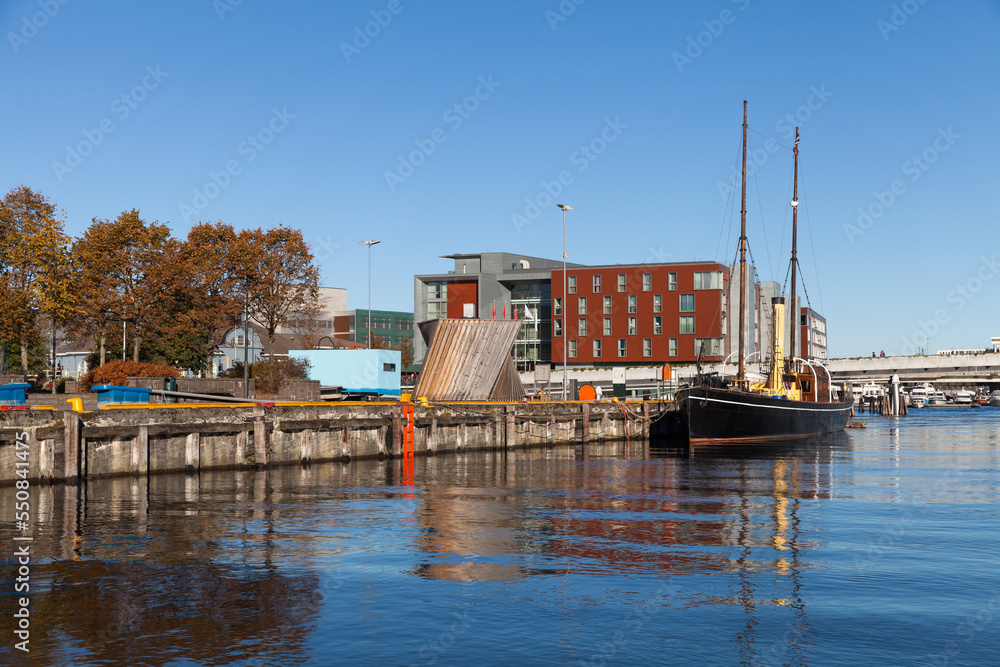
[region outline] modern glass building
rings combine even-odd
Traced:
[[[386,340],[392,349],[397,349],[404,340],[412,341],[414,334],[414,315],[410,312],[371,310],[371,333],[373,338],[377,337]],[[355,313],[355,338],[357,342],[364,342],[368,339],[369,310],[357,309]]]
[[[516,316],[524,320],[514,352],[518,370],[533,370],[535,361],[549,363],[551,356],[551,278],[553,269],[562,268],[562,261],[511,253],[490,252],[484,253],[447,255],[442,258],[454,260],[454,269],[445,273],[414,276],[414,318],[417,323],[429,320],[447,318],[512,319]],[[427,350],[421,335],[414,338],[415,363],[421,363]]]
[[[400,344],[405,340],[413,341],[414,334],[414,314],[408,312],[377,310],[372,309],[371,314],[371,332],[373,338],[377,337],[385,340],[391,349],[398,349]],[[334,335],[339,338],[343,338],[360,343],[366,343],[368,339],[369,311],[365,309],[358,309],[334,317]]]

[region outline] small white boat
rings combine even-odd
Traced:
[[[915,408],[922,408],[928,405],[930,395],[933,391],[933,388],[928,386],[917,386],[909,391],[909,406]]]
[[[990,406],[1000,407],[1000,390],[996,390],[991,393],[990,400]]]
[[[862,385],[852,385],[852,392],[853,398],[856,404],[861,405],[867,404],[872,397],[879,399],[886,394],[882,386],[872,383],[867,383]]]
[[[948,404],[948,400],[944,392],[939,390],[934,390],[936,391],[932,391],[928,397],[928,406],[943,406]]]
[[[954,405],[960,405],[971,406],[973,403],[974,393],[966,390],[960,390],[956,392],[954,399]]]

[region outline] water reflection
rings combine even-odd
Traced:
[[[320,626],[349,626],[368,638],[399,628],[386,605],[412,605],[414,599],[395,596],[393,572],[418,582],[520,582],[547,575],[578,582],[615,577],[634,582],[673,576],[715,578],[715,583],[682,599],[686,609],[719,605],[742,612],[742,625],[732,636],[736,652],[747,663],[759,654],[761,609],[788,607],[799,636],[792,649],[797,663],[812,634],[801,582],[809,551],[801,540],[803,503],[830,498],[835,457],[846,448],[845,440],[710,455],[703,450],[691,456],[653,451],[644,442],[463,454],[405,461],[361,462],[255,472],[238,471],[95,481],[80,489],[62,486],[38,488],[32,612],[45,629],[32,638],[33,664],[116,663],[163,665],[180,660],[201,664],[294,664],[308,661],[316,645],[355,641],[344,635],[319,633]],[[0,512],[12,513],[13,491],[0,489]],[[0,648],[0,662],[11,665],[24,658],[6,646]],[[15,603],[10,594],[0,597],[0,617],[9,618]]]

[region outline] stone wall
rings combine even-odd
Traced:
[[[406,403],[343,403],[241,407],[168,407],[106,409],[83,413],[34,410],[0,412],[0,484],[16,482],[18,451],[28,451],[30,479],[75,481],[106,476],[256,467],[326,461],[423,455],[460,451],[642,438],[647,435],[649,419],[670,408],[669,403],[650,402],[632,405],[636,412],[627,419],[618,403],[438,404],[408,408]],[[405,436],[408,422],[412,422],[412,444]],[[17,444],[23,433],[28,433],[28,447]]]

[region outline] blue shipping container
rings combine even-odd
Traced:
[[[321,385],[325,387],[339,386],[346,393],[399,396],[401,392],[401,352],[397,350],[294,350],[289,352],[289,357],[296,359],[307,359],[311,362],[310,379],[319,380]]]
[[[0,385],[0,405],[25,405],[26,399],[26,391],[32,385],[25,383],[13,383],[15,384]]]
[[[99,405],[103,403],[148,403],[151,390],[144,388],[131,387],[111,385],[96,385],[91,388],[97,395]]]

